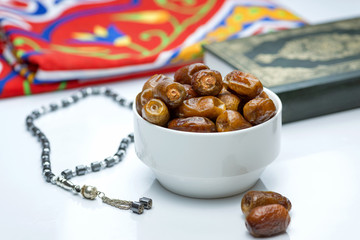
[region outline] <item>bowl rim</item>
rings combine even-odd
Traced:
[[[232,131],[224,132],[209,132],[211,133],[205,132],[192,132],[182,131],[171,129],[153,124],[147,121],[140,116],[136,109],[136,101],[134,101],[134,103],[132,107],[133,108],[133,112],[136,118],[141,120],[140,121],[147,126],[157,129],[156,128],[160,131],[170,132],[169,133],[169,134],[190,135],[202,137],[200,136],[224,136],[244,133],[244,134],[250,131],[254,131],[254,130],[262,128],[276,120],[282,112],[282,103],[279,97],[274,92],[269,89],[264,87],[263,89],[269,96],[272,100],[276,102],[275,104],[277,108],[277,112],[276,113],[272,118],[265,122],[258,125],[253,126],[249,128]]]

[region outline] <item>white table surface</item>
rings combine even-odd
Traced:
[[[25,129],[25,117],[34,109],[51,102],[57,101],[72,94],[74,90],[0,100],[0,187],[1,191],[0,204],[0,229],[1,239],[199,239],[253,239],[247,232],[240,206],[242,194],[229,198],[206,200],[183,197],[167,191],[159,184],[150,170],[137,158],[133,145],[129,149],[128,154],[124,161],[114,167],[95,174],[91,174],[73,179],[78,184],[87,184],[96,186],[110,197],[135,200],[142,196],[151,197],[154,201],[154,208],[141,215],[133,214],[129,211],[122,211],[103,204],[99,201],[88,201],[45,182],[41,176],[40,145]],[[277,159],[266,169],[253,189],[278,191],[288,197],[293,203],[291,214],[292,220],[287,232],[270,239],[358,239],[358,230],[360,224],[360,108],[289,124],[283,126],[281,152]],[[120,139],[132,131],[132,113],[128,110],[119,108],[114,102],[101,97],[94,97],[81,102],[74,106],[43,117],[36,122],[48,137],[51,143],[52,169],[57,174],[64,169],[100,160],[116,151]],[[360,16],[360,1],[341,0],[343,1],[278,0],[284,5],[296,12],[312,24],[351,17]],[[146,79],[140,79],[105,85],[114,89],[126,98],[133,99]]]

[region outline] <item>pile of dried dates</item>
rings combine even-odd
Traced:
[[[246,193],[242,199],[241,206],[242,211],[246,217],[246,221],[245,224],[250,234],[256,237],[266,237],[275,235],[280,233],[285,232],[290,222],[290,216],[288,212],[290,211],[292,206],[290,200],[278,193],[269,191],[251,191]]]
[[[176,130],[194,132],[224,132],[238,130],[248,128],[262,123],[273,117],[276,113],[276,108],[273,102],[263,90],[262,84],[256,77],[251,74],[236,70],[229,73],[223,78],[218,71],[209,69],[209,67],[201,63],[195,63],[176,70],[174,75],[174,79],[161,74],[155,74],[145,83],[142,90],[136,97],[136,108],[140,116],[149,122],[154,124]]]

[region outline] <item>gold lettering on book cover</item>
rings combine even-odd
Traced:
[[[285,84],[297,82],[323,77],[341,72],[348,72],[355,71],[360,69],[360,59],[358,60],[351,61],[344,63],[333,64],[329,67],[328,65],[320,65],[315,68],[306,68],[298,67],[294,68],[274,67],[266,67],[259,71],[254,70],[254,75],[257,76],[266,87],[272,87]]]
[[[338,59],[353,56],[360,54],[360,35],[340,34],[335,33],[331,34],[325,34],[314,36],[310,36],[301,38],[286,42],[284,46],[280,50],[277,54],[259,54],[253,59],[258,62],[267,64],[271,63],[275,60],[281,58],[293,60],[305,60],[314,62],[321,61],[326,61]]]

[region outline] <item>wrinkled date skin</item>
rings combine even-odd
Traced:
[[[272,100],[268,98],[264,98],[260,97],[259,98],[255,98],[246,103],[243,108],[243,114],[246,120],[250,122],[251,124],[256,125],[260,124],[268,120],[273,117],[276,113],[276,107]]]
[[[170,116],[169,111],[165,103],[159,99],[152,99],[149,101],[143,106],[142,111],[142,117],[149,122],[160,126],[165,126],[169,120]]]
[[[269,204],[271,205],[260,206],[253,209],[246,218],[245,224],[250,234],[256,237],[267,237],[275,235],[280,233],[285,232],[290,222],[290,217],[288,212],[282,205],[278,204]]]
[[[239,105],[241,101],[241,99],[235,95],[231,93],[224,88],[222,90],[217,96],[220,100],[224,102],[227,110],[232,110],[237,111],[239,107]]]
[[[142,91],[143,90],[150,88],[153,89],[157,86],[159,82],[168,81],[173,81],[172,79],[162,74],[156,74],[151,77],[144,83]]]
[[[269,98],[269,96],[265,93],[267,92],[262,91],[256,98]]]
[[[195,63],[183,67],[177,70],[174,75],[174,81],[177,82],[184,84],[191,84],[191,80],[194,74],[201,70],[209,69],[209,67],[204,64],[200,63]]]
[[[216,128],[214,123],[209,119],[204,117],[188,117],[186,118],[178,118],[171,120],[168,124],[168,128],[171,129],[182,131],[193,132],[216,132]]]
[[[254,75],[237,70],[234,70],[225,76],[224,80],[225,86],[232,90],[242,97],[250,99],[254,98],[262,92],[263,88],[262,84]]]
[[[200,96],[194,91],[194,90],[191,85],[187,84],[183,84],[183,85],[185,89],[187,94],[185,98],[186,99],[188,99]]]
[[[194,117],[192,116],[206,117],[212,119],[216,119],[222,112],[226,110],[225,104],[219,99],[215,97],[211,96],[204,96],[202,97],[193,98],[186,100],[183,101],[183,102],[177,110],[177,115],[180,117]]]
[[[270,191],[248,191],[243,197],[241,203],[241,207],[242,211],[246,217],[251,211],[251,210],[259,206],[262,206],[272,204],[279,204],[289,211],[291,210],[292,205],[289,199],[282,195],[278,193]]]
[[[236,111],[230,110],[226,110],[217,117],[216,122],[216,128],[218,132],[225,132],[238,130],[248,128],[253,126],[247,121],[246,121],[240,113]]]
[[[195,92],[202,96],[215,96],[220,93],[223,87],[221,74],[218,71],[206,69],[208,70],[203,70],[199,71],[194,75],[193,76],[191,81],[191,85]]]
[[[187,95],[186,91],[183,85],[179,83],[170,81],[163,80],[157,84],[153,91],[154,95],[154,97],[158,98],[165,102],[165,103],[168,107],[172,109],[177,107],[180,106]]]
[[[136,108],[139,115],[142,115],[142,109],[144,105],[154,97],[153,94],[153,90],[150,88],[148,88],[139,93],[136,97]]]

